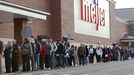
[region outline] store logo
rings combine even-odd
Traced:
[[[91,0],[93,1],[89,0],[80,0],[81,2],[81,19],[88,22],[96,24],[96,30],[98,31],[99,30],[99,26],[105,26],[105,10],[104,9],[99,7],[99,0]]]

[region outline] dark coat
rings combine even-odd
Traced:
[[[4,51],[4,57],[7,58],[5,57],[10,57],[11,51],[12,51],[12,47],[11,46],[7,46]]]
[[[58,48],[56,52],[56,54],[64,54],[65,52],[65,48],[63,44],[61,42],[58,46]]]
[[[4,42],[0,41],[0,54],[2,54],[3,50],[3,43]]]
[[[86,54],[86,50],[85,47],[81,47],[81,45],[78,49],[78,55],[80,55],[84,56]]]
[[[50,44],[46,44],[46,55],[50,55],[51,45]]]

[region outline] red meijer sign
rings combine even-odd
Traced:
[[[81,19],[88,22],[93,23],[96,25],[96,30],[98,31],[99,28],[97,27],[101,26],[105,26],[105,10],[104,9],[99,7],[99,5],[98,0],[91,0],[93,1],[89,0],[80,0],[81,4]]]

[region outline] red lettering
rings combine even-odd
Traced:
[[[81,0],[81,19],[86,21],[89,22],[96,24],[96,30],[98,31],[99,30],[99,26],[105,26],[105,10],[98,7],[98,5],[90,4],[89,6],[88,1],[89,0]]]
[[[84,6],[84,12],[85,16],[84,20],[86,21],[87,16],[86,13],[87,12],[86,7],[86,3]]]
[[[102,11],[100,8],[100,14],[101,12],[100,19],[100,24],[101,26],[105,26],[105,13],[104,8]]]
[[[81,18],[83,21],[83,0],[81,0]]]
[[[103,8],[103,15],[102,20],[103,24],[101,25],[105,26],[105,10]]]
[[[100,17],[99,11],[99,7],[97,5],[97,9],[96,16],[97,14],[96,19],[96,29],[98,32],[99,28],[99,15]]]
[[[91,4],[90,7],[91,12],[90,13],[90,19],[91,23],[94,23],[95,25],[96,21],[96,6],[95,6]]]
[[[87,20],[89,23],[89,6],[87,6]]]

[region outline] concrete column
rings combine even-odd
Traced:
[[[21,44],[22,42],[21,31],[23,27],[24,23],[24,21],[28,20],[25,18],[14,18],[14,38],[18,44]]]

